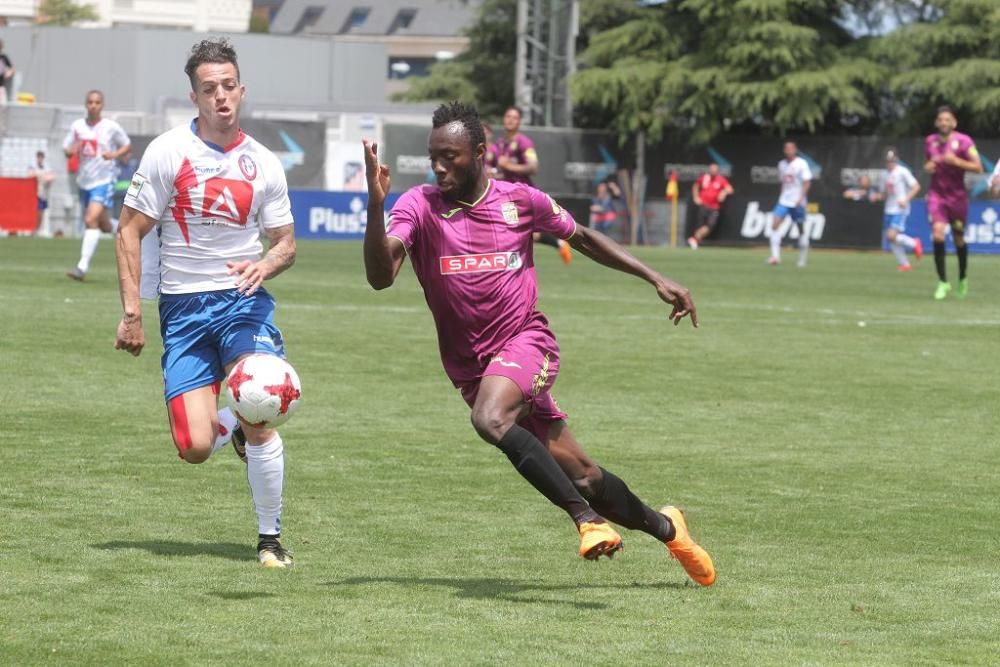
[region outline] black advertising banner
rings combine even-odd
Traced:
[[[280,160],[284,168],[289,188],[320,189],[325,188],[326,130],[325,123],[246,118],[241,120],[241,126],[244,131],[273,152]]]
[[[881,246],[882,226],[882,205],[876,203],[853,201],[837,197],[821,197],[810,200],[804,227],[810,238],[810,244],[821,247],[862,248],[877,248]],[[727,245],[767,243],[773,219],[771,213],[776,197],[758,198],[742,195],[734,195],[724,202],[717,227],[709,241]],[[796,240],[800,234],[798,228],[787,218],[779,229],[785,239]],[[696,222],[697,207],[687,206],[686,230],[690,232]]]
[[[575,130],[527,128],[523,131],[535,144],[539,162],[539,172],[533,179],[536,186],[559,199],[576,196],[591,198],[596,183],[617,170],[621,159],[617,146],[610,136],[603,133]],[[433,182],[427,150],[430,127],[387,124],[383,128],[384,144],[383,159],[392,169],[392,191],[404,191],[416,185]]]

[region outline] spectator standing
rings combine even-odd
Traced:
[[[734,191],[727,178],[720,173],[720,169],[717,163],[713,162],[709,164],[708,172],[700,176],[694,183],[692,187],[693,200],[698,207],[698,216],[697,225],[692,235],[686,240],[691,249],[696,250],[704,239],[713,232],[717,224],[722,204],[727,196],[731,195]]]

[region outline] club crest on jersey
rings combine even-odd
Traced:
[[[492,272],[514,270],[521,268],[522,264],[519,252],[503,252],[450,256],[440,257],[440,269],[442,275],[471,273]]]
[[[256,178],[257,172],[257,167],[253,159],[248,155],[244,155],[239,158],[238,162],[241,172],[248,181],[252,181]]]
[[[510,201],[502,203],[501,211],[504,221],[509,225],[514,225],[518,224],[519,220],[517,207],[515,203]]]

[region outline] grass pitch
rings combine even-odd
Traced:
[[[889,255],[814,252],[809,268],[765,267],[763,251],[638,249],[639,257],[693,289],[703,328],[669,327],[653,289],[579,258],[566,268],[547,247],[537,250],[542,302],[562,345],[562,371],[554,392],[588,451],[654,506],[669,502],[686,508],[693,533],[714,555],[720,578],[710,590],[693,586],[661,546],[642,534],[626,533],[624,557],[594,564],[579,560],[572,525],[511,470],[504,456],[475,437],[464,405],[441,371],[432,322],[409,266],[389,292],[375,293],[364,282],[360,244],[301,243],[297,266],[268,285],[280,302],[277,318],[304,386],[304,406],[283,432],[288,455],[284,538],[297,557],[294,571],[264,571],[255,564],[255,523],[242,464],[227,450],[200,467],[180,463],[169,440],[161,394],[158,324],[153,304],[146,305],[147,350],[138,360],[111,349],[120,312],[111,243],[103,241],[87,284],[73,284],[62,275],[78,257],[78,242],[0,238],[0,536],[0,663],[5,665],[472,664],[986,664],[997,659],[1000,633],[1000,258],[971,257],[971,297],[933,302],[934,272],[928,257],[910,274],[896,274]]]

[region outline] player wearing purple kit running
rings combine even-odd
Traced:
[[[619,478],[594,463],[571,434],[550,392],[559,369],[559,347],[546,319],[537,308],[537,282],[533,264],[532,232],[543,231],[569,241],[579,252],[604,265],[640,277],[655,287],[660,298],[673,307],[669,317],[677,324],[688,315],[697,327],[696,311],[688,291],[644,265],[602,234],[578,225],[552,198],[530,186],[489,179],[483,160],[487,147],[476,108],[456,102],[437,108],[428,148],[437,183],[407,190],[393,208],[388,231],[378,224],[368,225],[363,248],[368,281],[376,290],[391,286],[408,254],[437,327],[441,357],[447,374],[472,409],[471,421],[478,434],[505,454],[520,474],[551,502],[570,514],[581,535],[580,555],[590,560],[619,551],[622,539],[604,519],[647,533],[664,543],[693,579],[704,586],[714,583],[715,572],[710,556],[690,538],[681,512],[668,506],[656,512],[641,502]],[[388,167],[379,163],[376,146],[365,141],[370,220],[381,220],[390,183]]]
[[[964,230],[968,209],[968,197],[964,182],[965,172],[982,173],[983,169],[979,155],[971,137],[956,131],[958,123],[953,110],[946,105],[938,109],[935,124],[937,132],[928,136],[925,141],[925,171],[931,175],[927,204],[932,230],[935,264],[939,281],[933,297],[937,300],[943,300],[952,288],[946,277],[945,260],[945,241],[947,230],[950,225],[959,263],[959,275],[958,298],[964,298],[968,292],[967,268],[968,250],[964,237]]]

